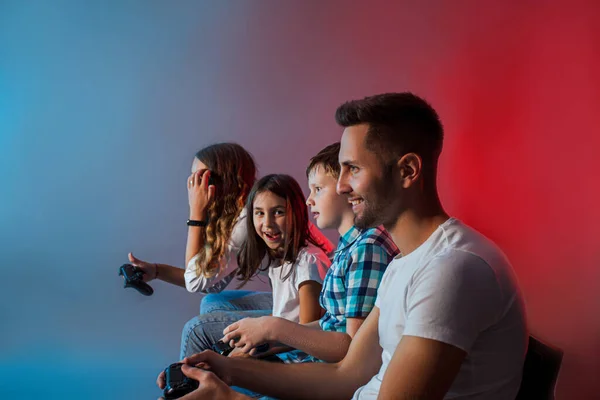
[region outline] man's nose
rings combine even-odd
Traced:
[[[348,194],[353,191],[351,187],[348,183],[347,175],[345,173],[341,173],[338,179],[336,186],[336,192],[340,195],[344,195]]]

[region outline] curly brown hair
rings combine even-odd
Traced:
[[[215,199],[209,207],[207,214],[208,218],[208,224],[206,228],[204,246],[200,251],[199,256],[196,260],[196,274],[209,278],[217,275],[220,269],[221,260],[226,252],[233,228],[240,213],[243,209],[249,193],[256,179],[256,166],[252,155],[237,143],[219,143],[204,148],[196,153],[196,158],[208,167],[211,172],[212,185],[215,185]]]

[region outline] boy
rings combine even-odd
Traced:
[[[340,146],[339,142],[325,148],[312,158],[306,170],[310,192],[307,203],[310,207],[317,226],[321,229],[335,229],[341,234],[332,264],[324,280],[320,300],[325,313],[321,319],[305,325],[301,325],[284,319],[271,317],[249,318],[234,323],[225,329],[223,341],[229,341],[239,349],[254,355],[254,348],[265,342],[276,342],[285,346],[272,349],[269,353],[298,349],[277,355],[286,363],[292,363],[316,361],[337,362],[345,356],[351,341],[357,331],[374,306],[379,284],[387,266],[399,252],[390,235],[381,227],[360,230],[354,226],[354,213],[347,197],[336,194],[336,185],[340,172],[338,157]]]

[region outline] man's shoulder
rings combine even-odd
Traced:
[[[466,225],[460,221],[453,219],[448,225],[440,242],[441,246],[433,246],[432,252],[439,251],[435,258],[439,260],[451,260],[460,265],[477,266],[485,268],[489,268],[497,272],[504,270],[513,270],[510,262],[502,250],[490,239],[478,231]]]

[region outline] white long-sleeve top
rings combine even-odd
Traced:
[[[220,292],[226,288],[231,281],[235,279],[235,274],[239,268],[237,260],[237,256],[247,236],[246,223],[246,210],[243,208],[232,230],[232,233],[225,252],[220,261],[219,272],[211,278],[207,278],[202,275],[198,276],[196,269],[196,261],[200,255],[198,254],[191,258],[187,265],[184,273],[186,288],[189,292],[216,293]],[[331,242],[311,223],[309,223],[309,228],[317,241],[324,244],[325,250],[327,254],[331,253],[334,248]]]

